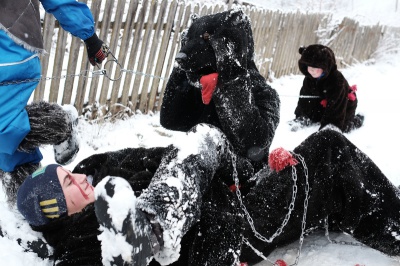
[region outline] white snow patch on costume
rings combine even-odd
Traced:
[[[126,180],[121,178],[109,179],[111,177],[107,176],[96,186],[95,191],[95,197],[97,198],[101,197],[107,201],[109,205],[107,212],[110,216],[112,220],[113,224],[118,231],[122,231],[123,222],[124,220],[130,212],[134,215],[136,198],[132,192],[132,190],[129,184]],[[104,186],[107,182],[111,182],[111,184],[115,185],[115,191],[119,192],[110,197],[104,188]]]

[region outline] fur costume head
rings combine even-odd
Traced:
[[[232,53],[238,54],[242,54],[247,57],[246,62],[246,68],[256,68],[255,64],[253,60],[254,54],[254,44],[250,22],[248,17],[244,14],[242,10],[238,9],[223,12],[198,18],[192,16],[193,22],[189,29],[182,34],[181,43],[181,49],[177,55],[176,60],[180,69],[184,70],[191,85],[198,87],[200,86],[199,80],[202,76],[217,72],[216,59],[215,52],[212,45],[214,34],[223,32],[228,39],[231,35],[236,39],[240,39],[241,44],[234,47]],[[245,48],[247,51],[240,51]]]
[[[332,50],[328,47],[323,45],[318,44],[314,44],[307,47],[300,47],[299,50],[301,57],[298,62],[299,68],[302,73],[306,76],[312,76],[307,72],[307,67],[310,66],[316,68],[320,68],[324,70],[325,76],[328,76],[330,72],[337,69],[336,61],[335,60],[335,56]]]

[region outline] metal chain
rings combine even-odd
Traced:
[[[281,234],[284,228],[287,224],[290,218],[291,212],[293,211],[298,189],[297,184],[297,172],[295,166],[292,166],[292,178],[293,182],[292,193],[292,199],[287,213],[281,225],[273,235],[269,239],[263,236],[255,229],[254,222],[245,205],[244,205],[239,187],[239,182],[237,170],[236,166],[237,160],[237,156],[233,152],[229,150],[231,157],[233,168],[233,175],[236,188],[236,194],[240,204],[246,216],[248,222],[252,230],[257,238],[264,242],[271,243],[275,238]],[[306,217],[308,206],[309,192],[308,169],[305,162],[303,156],[293,153],[299,160],[302,164],[304,170],[305,178],[305,190],[304,209],[301,228],[301,236],[300,234],[298,253],[296,257],[295,261],[293,265],[297,265],[301,255],[301,251],[304,240],[305,229],[306,225]],[[256,254],[273,265],[277,265],[271,261],[259,251],[251,245],[247,239],[244,239],[244,242],[255,251]]]
[[[297,95],[299,96],[291,95],[286,95],[280,94],[279,96],[283,97],[287,97],[300,98],[321,98],[320,96],[306,95]]]
[[[366,245],[358,242],[342,241],[331,240],[329,235],[329,231],[328,226],[329,228],[328,221],[328,215],[325,219],[325,235],[328,240],[331,244],[335,244],[346,245],[362,247],[369,247]],[[379,251],[380,253],[389,258],[395,261],[400,262],[400,258],[397,256],[391,256],[380,251]]]
[[[308,208],[309,190],[310,190],[308,176],[308,169],[305,162],[303,157],[299,154],[292,153],[301,161],[304,170],[305,178],[305,197],[303,205],[304,207],[303,217],[302,224],[302,229],[300,237],[299,244],[298,253],[294,264],[291,265],[297,265],[299,261],[301,255],[301,251],[304,240],[305,229],[306,225],[306,217]],[[292,166],[292,169],[295,169],[295,166]]]
[[[78,74],[71,74],[63,75],[59,77],[45,77],[29,79],[13,81],[10,81],[0,82],[0,86],[5,86],[18,84],[34,82],[39,82],[42,80],[61,79],[72,77],[81,76],[87,77],[87,75],[83,74],[91,71],[85,70]]]
[[[342,241],[331,240],[329,235],[329,231],[328,226],[329,228],[328,221],[328,215],[325,219],[325,235],[329,242],[333,244],[349,245],[354,246],[366,247],[367,246],[361,243],[356,242]]]
[[[82,71],[78,74],[69,74],[63,75],[59,77],[45,77],[41,76],[40,78],[26,79],[22,80],[8,81],[0,82],[0,86],[5,86],[25,83],[36,82],[40,82],[41,80],[64,79],[81,76],[87,78],[92,78],[95,76],[103,75],[107,78],[112,81],[116,81],[122,78],[122,75],[124,72],[136,75],[140,75],[159,79],[164,80],[169,79],[167,78],[153,75],[141,72],[133,71],[135,70],[124,69],[117,59],[108,47],[107,45],[103,44],[102,48],[107,58],[109,54],[113,58],[108,60],[104,63],[104,68],[100,68],[102,66],[96,63],[95,66],[99,69],[94,71],[86,70]],[[108,64],[114,62],[117,66],[115,72],[116,74],[118,70],[117,67],[119,68],[119,73],[117,77],[112,78],[105,67]],[[92,73],[92,77],[89,76],[88,73]]]

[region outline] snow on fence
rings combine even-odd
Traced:
[[[83,114],[89,107],[91,115],[103,116],[107,114],[114,115],[121,112],[130,112],[139,110],[145,113],[159,110],[167,80],[173,66],[175,55],[180,47],[180,32],[190,26],[192,14],[204,15],[229,10],[230,5],[207,6],[185,2],[181,0],[164,1],[158,0],[109,0],[105,1],[91,1],[89,5],[94,16],[98,36],[108,44],[116,60],[103,63],[103,69],[93,68],[88,61],[83,42],[62,30],[52,15],[46,14],[43,23],[43,32],[45,47],[49,53],[41,58],[44,77],[35,92],[32,100],[46,100],[63,104],[72,104]],[[383,26],[359,26],[356,21],[345,18],[340,25],[330,26],[331,18],[330,14],[302,13],[285,13],[246,6],[242,6],[243,10],[251,19],[255,45],[255,61],[262,75],[267,78],[272,76],[277,77],[293,73],[298,74],[297,60],[299,59],[298,48],[303,45],[321,43],[330,46],[336,54],[339,67],[344,67],[356,62],[367,61],[376,50],[384,32]],[[96,109],[107,110],[102,113]]]

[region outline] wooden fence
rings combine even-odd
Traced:
[[[42,57],[43,79],[34,93],[33,100],[46,100],[63,104],[73,104],[81,114],[85,107],[95,108],[102,107],[106,112],[114,114],[127,109],[145,113],[159,110],[165,86],[173,66],[175,54],[179,51],[180,42],[179,38],[182,31],[190,26],[192,14],[204,15],[229,10],[230,5],[207,6],[195,5],[179,0],[164,1],[158,0],[102,0],[89,3],[94,18],[98,36],[108,44],[115,58],[102,65],[104,70],[95,69],[89,64],[83,42],[62,30],[52,15],[46,14],[43,25],[44,44],[48,54]],[[299,59],[298,48],[303,45],[322,43],[329,46],[335,51],[340,67],[367,60],[376,50],[384,31],[382,26],[359,26],[357,22],[347,18],[334,28],[330,26],[331,16],[327,14],[284,13],[256,8],[243,5],[243,10],[251,19],[255,45],[255,61],[262,75],[267,78],[271,76],[278,77],[292,73],[298,74],[297,60]],[[97,112],[98,117],[106,114]]]

